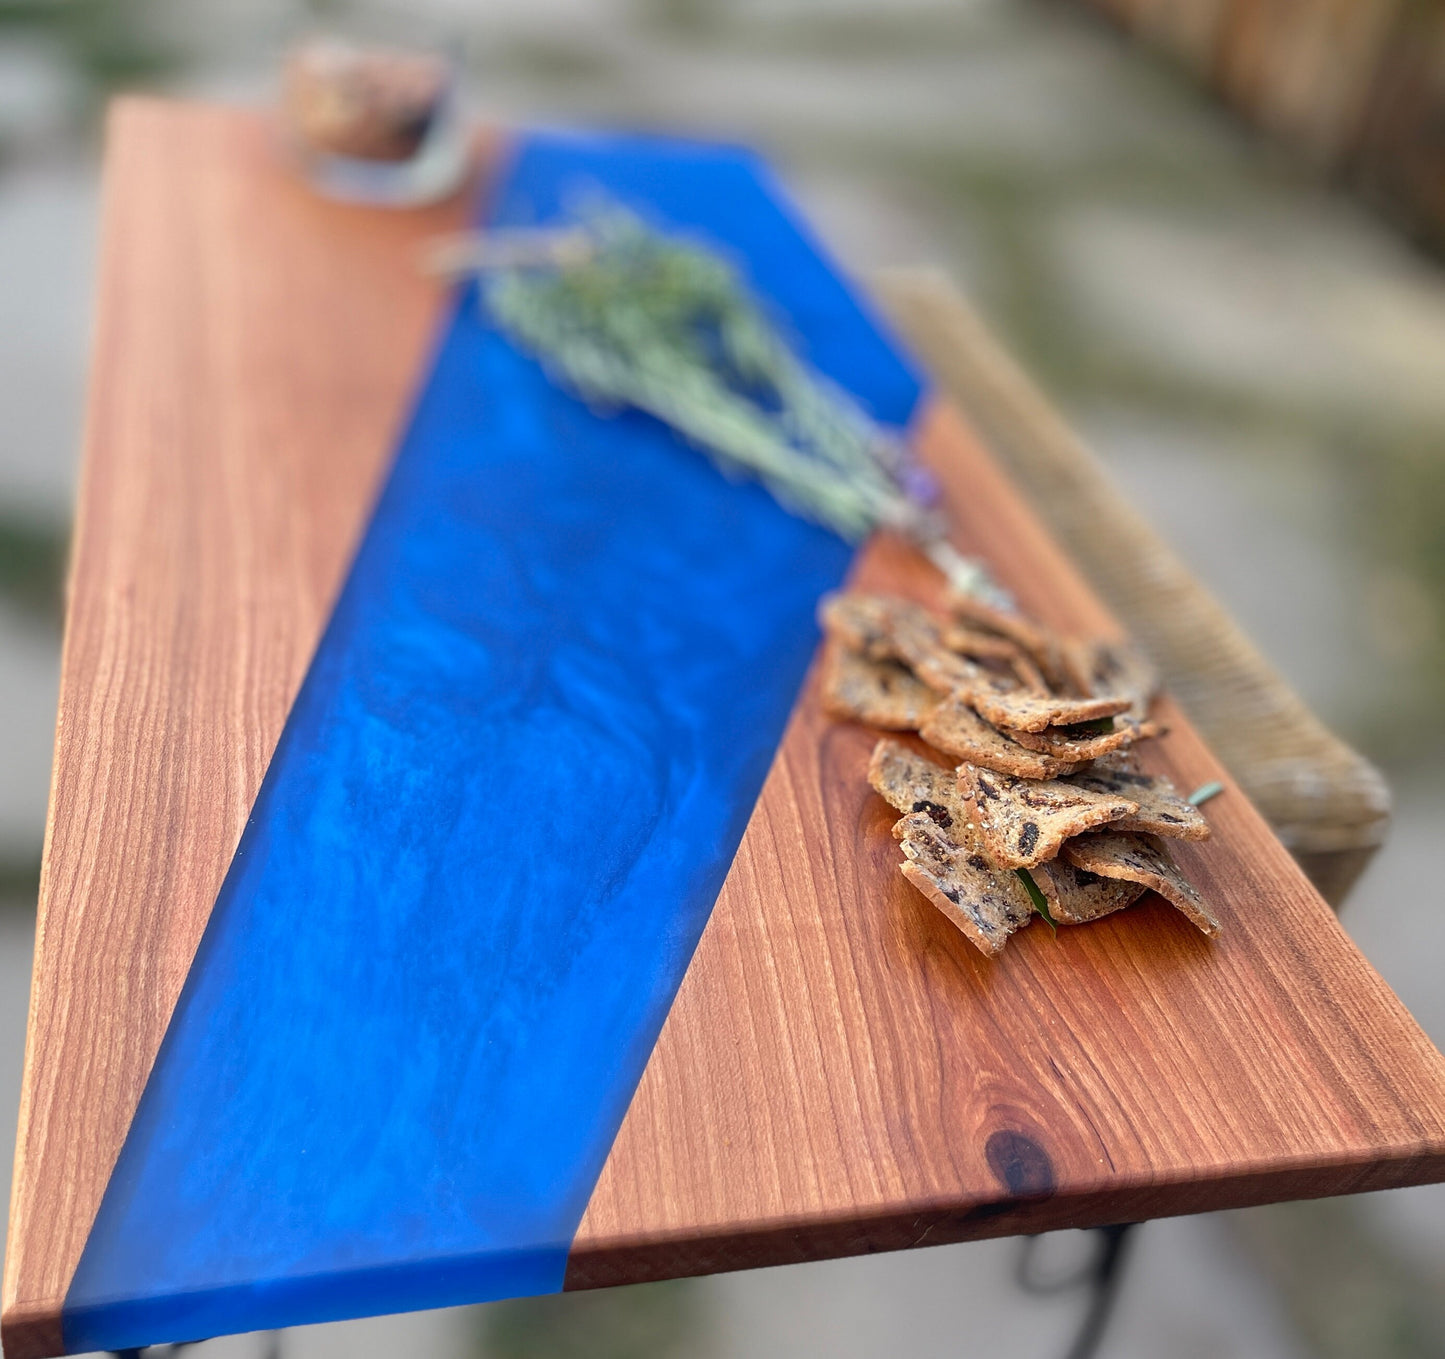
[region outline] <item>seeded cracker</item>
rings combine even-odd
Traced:
[[[993,636],[956,624],[943,627],[941,634],[944,644],[952,651],[993,669],[996,675],[1001,664],[1012,672],[1013,683],[1006,683],[1006,688],[1013,689],[1021,685],[1026,689],[1049,692],[1050,686],[1039,667],[1028,653],[1007,638]]]
[[[927,610],[909,601],[882,595],[849,594],[827,596],[820,607],[819,618],[825,632],[873,660],[894,660],[907,666],[918,678],[941,694],[976,684],[984,674],[978,666],[945,647],[939,627]]]
[[[1160,840],[1152,835],[1111,831],[1081,836],[1065,845],[1063,853],[1068,862],[1078,868],[1097,875],[1136,882],[1159,893],[1208,936],[1215,937],[1221,933],[1221,925],[1174,863]]]
[[[1050,686],[1043,673],[1032,659],[1025,653],[1021,652],[1008,663],[1015,675],[1024,688],[1044,692],[1049,691]]]
[[[995,633],[1016,642],[1035,662],[1050,687],[1062,687],[1069,679],[1064,659],[1062,639],[1050,629],[1017,614],[995,608],[974,595],[956,593],[949,596],[948,607],[953,616],[962,623],[977,629]]]
[[[950,650],[974,660],[997,660],[1009,662],[1021,654],[1022,650],[1017,643],[1007,638],[962,625],[950,623],[943,626],[940,634],[943,642]]]
[[[1158,724],[1151,722],[1139,723],[1126,716],[1115,717],[1113,731],[1083,735],[1064,727],[1051,727],[1039,732],[1006,730],[1005,734],[1026,748],[1077,764],[1096,759],[1131,745],[1139,740],[1158,736],[1162,730]]]
[[[955,694],[937,703],[919,728],[920,734],[929,744],[950,755],[985,768],[1030,779],[1045,779],[1071,773],[1079,766],[1050,755],[1029,750],[980,718],[961,694]]]
[[[969,820],[968,809],[960,792],[955,771],[941,766],[896,741],[880,740],[873,751],[868,770],[868,782],[889,804],[902,813],[927,812],[942,829],[948,830]]]
[[[1132,904],[1146,890],[1142,885],[1128,881],[1104,878],[1083,871],[1066,862],[1062,856],[1037,865],[1028,871],[1049,903],[1051,916],[1059,923],[1080,924],[1096,920]]]
[[[1139,804],[1139,811],[1114,823],[1114,828],[1123,831],[1146,832],[1168,837],[1192,840],[1204,840],[1210,837],[1210,827],[1202,812],[1179,795],[1171,781],[1166,777],[1111,765],[1097,766],[1074,776],[1071,782],[1095,792],[1131,799]]]
[[[854,594],[833,594],[824,597],[819,606],[818,615],[820,624],[828,635],[841,641],[850,649],[876,660],[899,660],[892,638],[895,612],[886,607],[886,602],[875,596]]]
[[[1137,801],[1097,793],[1061,779],[1038,781],[1022,779],[965,763],[959,767],[959,786],[991,859],[1006,868],[1029,867],[1055,857],[1066,839],[1138,811]]]
[[[887,730],[916,730],[939,702],[937,695],[914,676],[907,668],[894,661],[876,661],[848,648],[834,638],[827,643],[823,661],[821,696],[824,709],[833,717],[856,721]]]
[[[903,876],[948,917],[971,942],[988,956],[998,956],[1011,933],[1029,923],[1033,912],[1032,902],[1022,882],[1014,873],[994,868],[988,861],[973,829],[965,822],[956,823],[962,842],[955,838],[955,832],[942,830],[926,812],[907,815],[893,827],[907,859],[901,868]]]
[[[1070,639],[1063,644],[1064,666],[1073,685],[1082,693],[1097,696],[1105,695],[1127,697],[1131,700],[1130,715],[1139,720],[1146,718],[1150,702],[1159,687],[1158,671],[1151,661],[1133,644],[1116,641],[1087,641]]]
[[[869,783],[895,808],[907,814],[893,828],[907,858],[902,874],[936,906],[986,955],[996,956],[1011,933],[1029,921],[1033,905],[1018,875],[996,868],[986,857],[977,832],[969,823],[954,774],[897,742],[885,740],[877,744],[869,768]]]
[[[974,707],[984,718],[996,726],[1024,732],[1040,732],[1051,726],[1067,726],[1117,715],[1129,707],[1130,700],[1122,697],[1074,698],[1035,692],[1019,688],[1010,690],[992,686],[976,686],[970,691]]]

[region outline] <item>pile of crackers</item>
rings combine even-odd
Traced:
[[[971,596],[950,597],[945,614],[893,596],[847,592],[826,598],[819,613],[827,638],[822,677],[823,703],[831,715],[886,730],[916,732],[932,751],[885,738],[874,749],[868,776],[873,788],[903,815],[892,831],[905,852],[901,872],[985,954],[996,957],[1013,933],[1041,914],[1055,924],[1082,924],[1123,909],[1152,888],[1210,937],[1221,925],[1170,857],[1166,840],[1208,838],[1206,818],[1165,777],[1142,771],[1133,752],[1138,743],[1162,733],[1148,715],[1158,678],[1146,659],[1127,643],[1069,637]]]

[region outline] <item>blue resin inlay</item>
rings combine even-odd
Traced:
[[[458,300],[392,473],[283,734],[194,962],[67,1298],[63,1329],[72,1353],[558,1290],[577,1224],[742,834],[817,639],[813,616],[818,595],[841,582],[851,553],[839,539],[786,513],[757,485],[732,483],[656,421],[635,413],[607,419],[560,391],[488,327],[470,289]],[[508,224],[553,221],[576,192],[595,185],[638,211],[729,248],[789,324],[807,356],[887,423],[904,424],[918,397],[917,379],[829,269],[754,157],[739,151],[636,138],[548,135],[527,138],[504,180],[491,220]]]

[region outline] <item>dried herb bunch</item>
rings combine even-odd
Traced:
[[[483,303],[510,339],[542,360],[551,376],[599,407],[643,409],[676,429],[730,475],[756,477],[788,509],[857,542],[879,526],[894,529],[916,542],[960,590],[988,588],[982,569],[950,548],[936,510],[937,486],[900,440],[874,422],[851,396],[800,360],[735,268],[722,255],[692,240],[654,230],[625,208],[596,205],[566,231],[512,234],[472,265],[483,270]]]

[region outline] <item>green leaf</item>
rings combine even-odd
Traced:
[[[1024,868],[1020,868],[1014,870],[1027,889],[1035,910],[1046,921],[1056,938],[1057,932],[1057,923],[1050,913],[1047,900],[1028,870]]]
[[[1196,807],[1225,791],[1225,787],[1221,781],[1210,781],[1200,786],[1187,796],[1187,801]]]
[[[1082,737],[1092,735],[1107,734],[1115,730],[1115,720],[1113,715],[1088,721],[1069,725],[1062,729],[1070,736]]]

